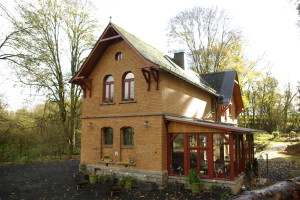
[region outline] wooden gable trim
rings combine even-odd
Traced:
[[[153,79],[156,83],[156,90],[160,89],[159,88],[159,69],[156,68],[156,67],[150,66],[152,67],[146,67],[140,68],[142,72],[144,77],[147,84],[147,91],[150,91],[151,75]]]
[[[225,114],[226,110],[230,108],[231,105],[221,105],[221,115],[223,116]]]
[[[240,113],[241,114],[244,110],[244,106],[242,98],[241,90],[238,79],[238,76],[236,75],[234,82],[233,92],[233,96],[235,103],[236,112],[235,113],[236,116],[234,117],[238,117]]]
[[[147,85],[147,91],[150,91],[150,83],[151,77],[150,76],[150,72],[144,68],[141,69],[141,70],[146,81]]]
[[[108,25],[96,43],[94,47],[89,55],[79,70],[73,77],[73,78],[68,82],[77,84],[76,78],[77,79],[82,76],[88,77],[88,76],[94,67],[95,65],[95,60],[98,60],[97,57],[100,57],[104,50],[101,50],[101,48],[105,48],[112,43],[110,43],[110,42],[117,39],[123,39],[140,57],[146,64],[148,66],[153,66],[153,68],[160,68],[154,63],[153,63],[147,59],[132,45],[112,23],[109,23]],[[156,77],[154,78],[158,80],[158,72]]]
[[[92,97],[92,79],[87,79],[83,77],[79,77],[75,79],[73,83],[80,85],[83,91],[83,95],[85,99],[86,97],[87,89],[89,92],[89,97]]]
[[[153,78],[156,83],[156,90],[158,90],[159,84],[159,73],[157,69],[152,67],[150,67],[150,71]]]
[[[100,39],[99,43],[100,42],[102,42],[115,39],[123,37],[120,35],[115,35],[117,36],[107,37],[109,38]]]

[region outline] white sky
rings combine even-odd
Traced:
[[[250,58],[254,59],[265,52],[264,60],[260,65],[261,68],[265,67],[268,63],[272,65],[271,72],[280,83],[282,87],[290,81],[294,87],[300,79],[300,63],[299,59],[300,47],[300,28],[297,28],[296,24],[299,17],[291,0],[179,0],[153,0],[149,1],[135,0],[92,0],[97,11],[96,12],[103,30],[109,22],[109,17],[112,16],[112,22],[160,50],[166,53],[173,48],[167,44],[166,28],[169,20],[182,10],[198,6],[218,6],[226,9],[233,19],[235,24],[241,28],[242,32],[249,44],[247,53]],[[0,94],[4,94],[8,100],[9,108],[14,110],[30,104],[24,104],[24,100],[30,93],[30,91],[13,88],[11,84],[2,87],[6,80],[2,73],[0,75],[0,83],[1,85]],[[7,6],[7,0],[0,0],[3,5]]]

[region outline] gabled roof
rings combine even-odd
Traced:
[[[237,75],[236,71],[223,71],[225,72],[220,72],[204,74],[201,74],[201,76],[211,87],[215,89],[218,93],[223,95],[223,97],[224,98],[220,99],[219,104],[229,104],[231,100],[233,92],[234,82],[235,84],[236,73]]]
[[[243,102],[241,96],[241,92],[240,87],[238,83],[238,79],[237,72],[235,71],[223,71],[225,72],[220,72],[204,74],[201,74],[201,77],[213,88],[220,94],[224,96],[218,100],[218,104],[223,105],[229,105],[231,102],[231,98],[233,97],[235,101],[235,103],[237,110],[237,115],[243,111],[244,107]]]
[[[84,78],[87,78],[108,46],[113,43],[124,40],[126,42],[142,57],[149,66],[154,66],[158,68],[166,71],[208,92],[216,96],[221,96],[215,89],[207,85],[197,74],[192,72],[189,70],[184,70],[175,63],[170,57],[136,37],[115,24],[109,23],[86,60],[80,69],[76,74],[70,81],[72,83],[78,83],[77,81]]]

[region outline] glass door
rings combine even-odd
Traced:
[[[208,176],[208,150],[209,152],[208,143],[208,135],[206,134],[189,134],[188,137],[188,170],[193,168],[198,170],[197,171],[203,176]]]

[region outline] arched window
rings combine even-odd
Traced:
[[[113,145],[113,129],[109,127],[105,128],[103,130],[103,144],[106,145]]]
[[[123,145],[126,146],[133,146],[134,144],[134,129],[131,127],[127,127],[122,129],[123,135]]]
[[[123,100],[127,101],[132,100],[134,100],[134,74],[130,72],[126,74],[125,75],[123,81]]]
[[[104,79],[104,102],[113,102],[114,90],[114,80],[113,76],[110,75],[108,76]]]

